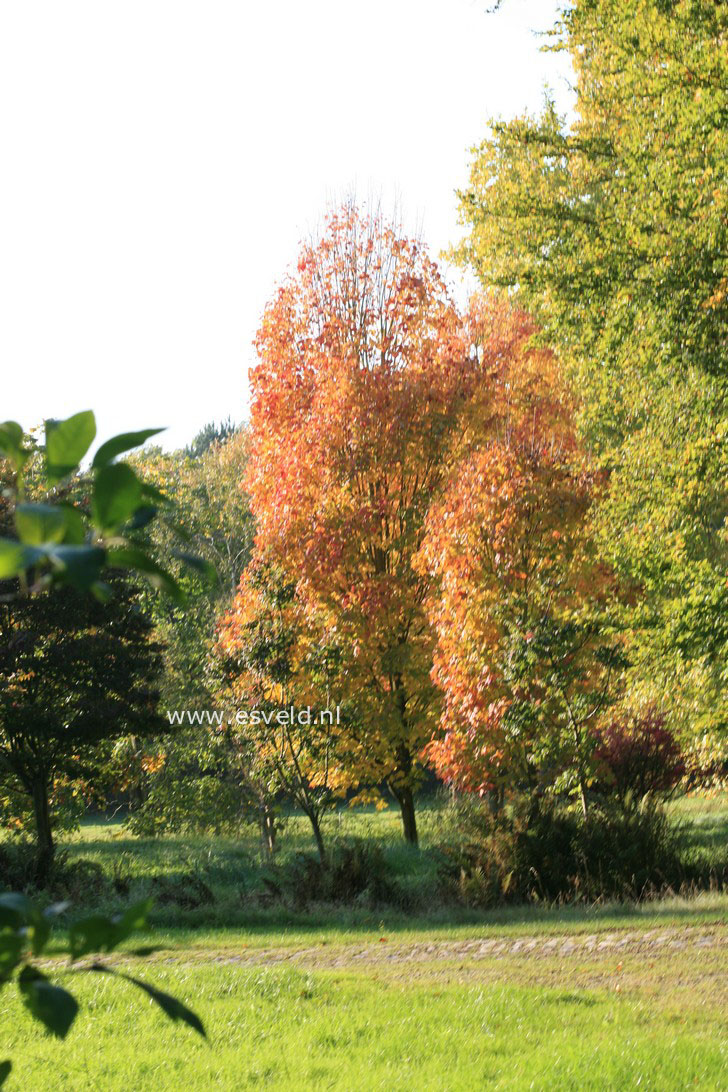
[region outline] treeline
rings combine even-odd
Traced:
[[[148,656],[162,655],[161,708],[266,709],[271,723],[232,723],[149,739],[151,727],[108,733],[87,783],[125,796],[135,831],[221,829],[255,815],[266,855],[275,851],[277,805],[286,798],[307,814],[323,861],[322,817],[341,800],[372,800],[386,791],[400,808],[404,838],[417,843],[416,794],[428,767],[456,791],[477,795],[515,836],[577,817],[579,845],[594,845],[593,828],[601,822],[625,840],[624,823],[678,783],[718,783],[726,772],[728,713],[728,434],[726,356],[728,325],[728,12],[706,1],[574,0],[554,31],[555,43],[570,52],[576,75],[576,110],[568,121],[548,102],[541,116],[494,122],[472,158],[469,186],[459,196],[465,236],[452,254],[479,277],[482,289],[460,310],[425,248],[380,215],[345,204],[309,243],[265,310],[258,335],[249,426],[207,428],[184,453],[147,449],[133,461],[137,474],[173,502],[191,547],[220,574],[215,591],[180,569],[187,609],[142,591],[142,608],[155,625]],[[81,780],[79,750],[44,768],[51,804]],[[156,520],[148,532],[148,548],[174,573],[179,528]],[[287,708],[339,709],[335,722],[282,722],[274,713]],[[13,793],[25,783],[7,758],[4,769]],[[7,756],[13,715],[6,704],[2,717]],[[6,815],[20,815],[9,790]]]

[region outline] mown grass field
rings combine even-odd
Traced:
[[[321,907],[300,914],[282,907],[251,907],[250,896],[260,876],[254,839],[168,838],[151,841],[129,838],[118,823],[86,824],[72,842],[72,853],[116,869],[131,885],[127,901],[153,889],[153,876],[197,870],[206,876],[216,901],[189,911],[169,905],[157,909],[156,952],[144,962],[119,956],[126,969],[181,998],[203,1018],[209,1034],[205,1044],[186,1028],[168,1023],[133,987],[90,974],[74,974],[73,987],[84,1008],[66,1042],[46,1039],[26,1015],[13,987],[0,994],[5,1032],[4,1054],[15,1061],[7,1089],[39,1090],[234,1089],[628,1089],[728,1089],[728,895],[714,891],[633,905],[562,907],[512,907],[481,913],[444,907],[435,897],[411,916],[397,910]],[[423,817],[423,851],[401,846],[394,814],[345,814],[343,833],[379,838],[398,877],[418,887],[432,882],[435,868],[428,849],[437,839],[435,811]],[[709,852],[725,844],[728,824],[726,801],[694,798],[678,802],[695,852]],[[281,845],[281,855],[311,848],[303,822],[292,817]]]

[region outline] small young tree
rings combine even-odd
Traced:
[[[313,635],[311,627],[306,627],[301,604],[296,599],[296,586],[278,567],[257,557],[247,569],[232,607],[221,623],[218,647],[227,696],[236,702],[238,719],[231,733],[238,743],[251,785],[261,785],[261,803],[283,791],[309,818],[320,859],[325,862],[325,850],[321,826],[322,816],[336,804],[341,767],[343,738],[340,725],[333,722],[326,672],[336,654],[336,648],[326,647],[325,634]],[[260,807],[262,845],[272,847],[271,808]]]

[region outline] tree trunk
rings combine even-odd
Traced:
[[[33,781],[32,788],[33,803],[37,842],[36,873],[36,881],[41,889],[47,885],[53,863],[55,849],[50,816],[48,784],[45,778],[39,778]]]
[[[307,813],[311,824],[320,860],[322,864],[326,863],[325,849],[318,816],[313,810]]]
[[[261,804],[259,808],[259,819],[261,838],[261,846],[263,861],[270,862],[274,856],[276,835],[275,818],[273,811],[267,804]]]
[[[403,827],[404,840],[413,845],[418,845],[418,837],[413,790],[408,786],[402,786],[393,791],[400,805]]]
[[[580,775],[579,783],[580,795],[580,800],[584,819],[588,819],[588,806],[585,782],[583,776]]]

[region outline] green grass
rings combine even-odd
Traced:
[[[64,1044],[40,1037],[16,1001],[4,994],[5,1051],[17,1062],[8,1089],[120,1092],[129,1089],[278,1089],[282,1090],[449,1089],[648,1089],[724,1088],[728,1079],[728,1039],[719,1002],[681,988],[654,995],[636,988],[622,995],[615,988],[583,989],[568,985],[546,988],[501,982],[459,983],[433,975],[422,980],[404,982],[391,976],[209,965],[148,968],[141,973],[193,1005],[208,1025],[208,1045],[184,1028],[170,1025],[124,985],[101,979],[81,983],[77,991],[85,1006],[76,1027]]]
[[[209,1042],[165,1020],[144,996],[125,983],[83,973],[73,975],[73,990],[83,1007],[69,1038],[60,1044],[45,1037],[24,1010],[12,985],[0,993],[5,1043],[1,1056],[14,1059],[8,1090],[122,1092],[139,1089],[271,1089],[275,1090],[462,1089],[728,1089],[728,950],[722,940],[728,925],[728,895],[716,891],[631,905],[511,907],[485,912],[460,910],[433,900],[410,915],[394,910],[322,907],[298,914],[284,907],[259,907],[251,897],[261,877],[254,834],[242,839],[171,837],[154,840],[131,838],[119,823],[86,823],[70,842],[70,852],[131,878],[126,902],[153,889],[154,877],[194,871],[205,876],[215,893],[215,904],[187,912],[173,906],[157,909],[154,940],[161,948],[145,963],[121,956],[126,969],[185,1001],[204,1019]],[[629,932],[698,926],[712,933],[717,943],[656,950],[640,939],[626,955],[581,947],[577,955],[512,953],[461,957],[451,948],[439,950],[422,963],[405,957],[408,943],[481,937]],[[396,814],[352,811],[330,821],[328,832],[379,840],[397,880],[426,890],[436,876],[437,809],[421,816],[422,852],[401,844]],[[723,847],[728,835],[727,801],[692,797],[672,805],[685,822],[688,851],[708,854]],[[313,847],[303,820],[291,816],[281,844],[281,858]],[[306,948],[297,965],[270,963],[271,957]],[[61,965],[50,963],[49,972],[57,982],[67,977]],[[357,962],[356,953],[369,946],[371,958]]]

